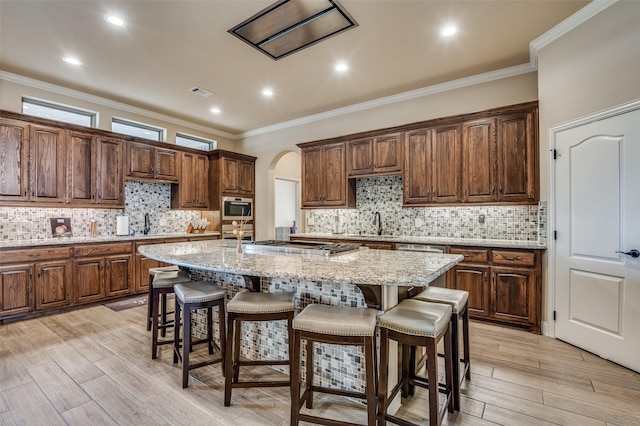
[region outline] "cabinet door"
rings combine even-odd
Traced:
[[[89,259],[77,259],[75,262],[75,269],[74,280],[75,278],[74,299],[75,303],[84,303],[101,300],[105,297],[104,281],[103,274],[104,262],[102,258],[91,258]]]
[[[95,137],[89,134],[74,132],[70,132],[68,140],[67,177],[67,202],[73,204],[95,204],[96,200],[95,194],[96,184],[96,170],[97,172],[95,141]]]
[[[495,180],[497,172],[496,163],[496,147],[495,119],[487,119],[468,122],[463,125],[463,165],[462,172],[463,200],[469,202],[489,202],[496,201],[497,195]]]
[[[402,134],[394,134],[380,137],[376,137],[373,141],[372,149],[373,153],[373,172],[383,174],[390,173],[398,173],[402,171]]]
[[[65,202],[66,196],[66,131],[58,128],[36,125],[32,125],[30,135],[30,201],[61,203]]]
[[[156,148],[155,163],[155,178],[160,180],[176,182],[178,181],[179,171],[178,152],[172,150]]]
[[[322,205],[322,198],[324,186],[324,173],[322,163],[322,147],[314,147],[301,150],[302,176],[302,207],[316,207]]]
[[[7,317],[32,311],[33,307],[32,301],[30,295],[32,294],[31,281],[33,267],[29,264],[19,264],[10,266],[0,267],[0,318]]]
[[[373,154],[373,138],[368,138],[364,139],[347,142],[347,176],[352,177],[370,174],[373,172],[374,165]]]
[[[432,201],[438,203],[453,203],[461,201],[461,184],[460,180],[462,165],[462,141],[459,126],[438,128],[434,129],[432,162],[430,166],[430,172],[433,182],[433,194]]]
[[[98,179],[98,187],[97,200],[98,204],[116,207],[124,207],[124,184],[123,161],[123,145],[122,141],[110,139],[100,139],[98,146],[98,160],[99,164]]]
[[[196,155],[194,160],[195,164],[194,169],[195,176],[193,178],[195,185],[195,207],[200,208],[208,208],[209,204],[209,161],[207,156],[201,155]]]
[[[232,158],[223,158],[222,184],[223,192],[237,193],[239,189],[239,184],[238,180],[239,172],[239,160]]]
[[[129,143],[127,146],[127,176],[146,178],[154,178],[155,148],[145,144],[133,143]]]
[[[525,268],[493,267],[492,271],[491,302],[491,318],[529,325],[537,323],[537,319],[535,314],[537,305],[539,305],[539,297],[536,290],[536,277],[533,269]]]
[[[489,266],[484,266],[458,265],[451,270],[449,287],[469,292],[468,307],[470,316],[484,318],[489,317],[490,312],[489,307],[490,296],[489,273]]]
[[[105,257],[105,273],[106,295],[108,297],[125,295],[131,293],[133,289],[131,285],[131,281],[133,276],[132,271],[132,255],[123,255],[121,256],[113,256]]]
[[[499,117],[497,122],[498,146],[499,201],[536,201],[537,197],[536,173],[537,169],[537,147],[535,143],[537,122],[535,112],[528,112]]]
[[[196,185],[194,173],[195,159],[195,154],[183,152],[181,156],[181,175],[178,187],[179,197],[179,207],[182,208],[195,207],[196,203],[196,190],[195,185]]]
[[[432,185],[431,177],[430,173],[432,148],[432,138],[433,132],[430,128],[407,133],[405,136],[405,162],[403,182],[403,201],[405,205],[422,205],[430,203],[432,199],[432,195],[431,191]]]
[[[345,155],[345,143],[327,145],[323,147],[323,153],[322,170],[324,174],[323,191],[323,205],[328,206],[341,206],[346,205],[346,184]]]
[[[135,293],[147,292],[149,288],[149,269],[154,268],[161,266],[164,266],[164,263],[156,260],[145,257],[139,254],[135,255],[136,261],[136,270],[134,282],[134,289]]]
[[[241,194],[247,196],[253,196],[255,191],[254,189],[255,183],[254,184],[255,165],[253,162],[241,161],[239,165],[238,190]]]
[[[28,190],[29,140],[29,125],[19,121],[4,119],[0,119],[0,171],[0,201],[28,201],[29,197]]]
[[[35,264],[35,304],[36,310],[39,310],[69,305],[72,303],[72,274],[72,264],[70,260],[65,260],[61,261],[56,261],[39,263]]]

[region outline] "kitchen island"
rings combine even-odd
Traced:
[[[235,241],[220,240],[198,242],[158,244],[141,246],[138,251],[143,255],[163,262],[175,264],[189,271],[194,279],[212,280],[227,289],[229,298],[242,288],[254,291],[273,292],[296,291],[296,308],[302,310],[307,304],[318,303],[357,307],[375,307],[380,310],[386,310],[393,306],[412,289],[436,284],[444,285],[445,272],[463,259],[460,255],[375,250],[362,248],[349,252],[328,256],[271,252],[249,252],[237,253]],[[345,348],[319,344],[316,349],[322,352],[314,381],[322,386],[332,386],[361,392],[364,387],[364,370],[361,364],[363,357],[359,348]],[[283,322],[260,324],[243,323],[243,356],[253,359],[285,358],[288,345],[286,327]],[[204,317],[196,319],[195,328],[202,330],[205,321]],[[340,376],[326,374],[330,371],[342,371]],[[306,359],[303,350],[302,359]]]

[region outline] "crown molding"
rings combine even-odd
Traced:
[[[334,117],[413,99],[462,88],[528,73],[534,72],[537,70],[529,63],[463,78],[422,88],[364,102],[288,121],[244,132],[241,136],[244,138],[268,133],[315,122]]]
[[[538,62],[538,51],[571,31],[578,26],[592,18],[618,1],[619,0],[594,0],[570,16],[537,38],[530,42],[529,46],[530,52],[530,62],[537,70]]]
[[[240,139],[241,134],[233,134],[216,129],[204,126],[166,115],[105,98],[54,84],[0,70],[0,80],[4,80],[10,82],[38,89],[43,90],[108,107],[171,123],[180,126],[235,140]]]

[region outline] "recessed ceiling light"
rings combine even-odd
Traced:
[[[210,109],[210,113],[211,112],[214,114],[219,114],[221,113],[221,109],[217,107],[214,107]]]
[[[109,23],[116,26],[123,26],[125,25],[125,21],[121,18],[117,16],[113,15],[105,15],[105,20]]]
[[[73,65],[82,65],[82,64],[78,59],[71,57],[64,57],[61,59],[66,62]]]
[[[457,28],[456,27],[452,25],[447,25],[449,26],[445,26],[441,31],[441,35],[445,37],[448,37],[453,35],[457,32]]]
[[[348,70],[348,68],[349,68],[347,64],[343,62],[340,62],[335,65],[335,70],[338,72],[344,72]]]
[[[268,88],[266,88],[262,90],[262,95],[265,97],[269,97],[273,96],[274,93],[272,89]]]

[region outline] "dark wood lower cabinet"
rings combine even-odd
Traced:
[[[536,307],[540,302],[536,294],[536,289],[534,271],[530,268],[515,268],[493,267],[492,272],[491,294],[492,318],[525,325],[528,325],[538,317],[536,314]]]
[[[75,261],[75,269],[74,273],[75,283],[75,295],[74,299],[75,303],[87,303],[104,299],[105,295],[103,275],[103,259],[99,258],[91,258],[89,259],[81,259]]]
[[[35,304],[36,310],[40,310],[60,307],[72,304],[72,260],[62,260],[60,261],[43,262],[35,265]]]
[[[132,282],[133,275],[132,271],[133,263],[133,257],[130,255],[112,256],[105,258],[105,284],[107,297],[123,296],[132,293],[133,289]]]
[[[18,264],[16,265],[6,266],[0,267],[0,319],[3,318],[27,313],[33,310],[33,304],[30,295],[31,295],[33,264]]]
[[[448,287],[466,291],[469,293],[468,308],[470,316],[477,318],[488,318],[490,315],[490,298],[488,282],[489,276],[489,266],[470,266],[458,266],[453,268],[449,274]]]

